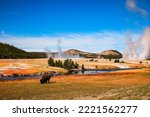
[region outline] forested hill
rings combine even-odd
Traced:
[[[41,52],[27,52],[23,50],[17,48],[11,45],[5,43],[1,43],[0,41],[0,57],[1,59],[8,58],[18,59],[21,58],[46,58],[46,54]]]

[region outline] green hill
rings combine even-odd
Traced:
[[[8,58],[18,59],[21,58],[46,58],[46,54],[45,53],[33,52],[27,52],[23,50],[17,48],[11,45],[4,43],[0,43],[0,57],[1,59]]]

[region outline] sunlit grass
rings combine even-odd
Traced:
[[[39,79],[31,79],[12,81],[8,81],[0,82],[0,99],[98,99],[150,99],[150,73],[148,68],[146,69],[140,69],[141,73],[134,70],[129,70],[117,72],[100,74],[94,75],[77,75],[61,76],[53,77],[50,83],[42,85],[40,84]]]

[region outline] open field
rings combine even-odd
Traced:
[[[146,69],[131,70],[127,70],[100,74],[90,75],[77,75],[61,76],[53,77],[50,83],[42,85],[39,83],[39,79],[30,79],[22,80],[10,81],[6,81],[0,82],[0,99],[53,99],[97,99],[95,100],[104,99],[150,99],[150,68],[144,68]]]
[[[91,69],[95,69],[95,65],[100,69],[126,68],[137,68],[148,67],[143,69],[127,70],[117,71],[113,72],[96,74],[88,75],[71,75],[57,76],[53,77],[50,83],[42,85],[40,84],[39,79],[31,79],[8,81],[8,80],[0,82],[0,99],[75,99],[93,99],[97,100],[102,99],[150,99],[150,61],[145,61],[141,64],[137,61],[129,61],[125,63],[114,63],[113,61],[103,60],[94,60],[90,61],[90,59],[73,59],[73,61],[77,61],[80,65],[84,64],[86,68]],[[62,73],[67,73],[67,70],[61,68],[53,67],[47,67],[47,59],[0,59],[0,74],[7,76],[16,74],[20,75],[29,74],[35,74],[53,70]]]
[[[2,75],[7,76],[15,74],[21,75],[28,74],[36,74],[48,71],[54,70],[60,73],[66,73],[67,71],[67,70],[59,68],[53,67],[48,67],[47,64],[47,60],[49,59],[0,59],[0,74],[4,74]]]
[[[36,74],[41,73],[46,71],[50,71],[52,70],[56,71],[60,73],[67,73],[67,70],[61,68],[53,67],[48,67],[47,64],[48,59],[0,59],[0,74],[3,74],[5,76],[17,75],[32,74]],[[150,67],[150,61],[143,62],[141,65],[139,62],[139,61],[134,62],[130,61],[126,63],[114,63],[112,59],[112,61],[109,61],[105,59],[101,60],[102,59],[95,59],[92,61],[89,60],[91,59],[78,58],[80,59],[75,58],[71,60],[75,61],[73,62],[77,62],[81,65],[84,64],[85,66],[85,68],[91,69],[95,69],[97,65],[98,70],[99,69],[105,69],[122,68],[135,68]],[[61,59],[62,61],[65,59]]]

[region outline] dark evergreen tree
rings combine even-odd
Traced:
[[[54,62],[54,66],[59,67],[58,65],[58,61],[57,60]]]
[[[60,60],[56,60],[55,62],[51,56],[48,61],[48,65],[51,66],[59,67],[69,70],[73,69],[77,69],[79,66],[80,65],[76,62],[75,64],[72,60],[73,59],[69,59],[67,58],[64,62],[64,63]]]
[[[65,69],[68,69],[69,67],[69,59],[68,58],[64,61],[64,65],[63,65]]]
[[[82,64],[81,69],[82,74],[84,74],[85,69],[84,64]]]
[[[55,66],[54,61],[52,57],[50,57],[48,61],[48,65],[51,66]]]
[[[75,69],[78,69],[79,68],[79,64],[76,62],[74,66]]]
[[[59,67],[63,68],[62,61],[58,60],[57,65],[57,67]]]
[[[59,67],[63,68],[63,65],[62,61],[59,61]]]

